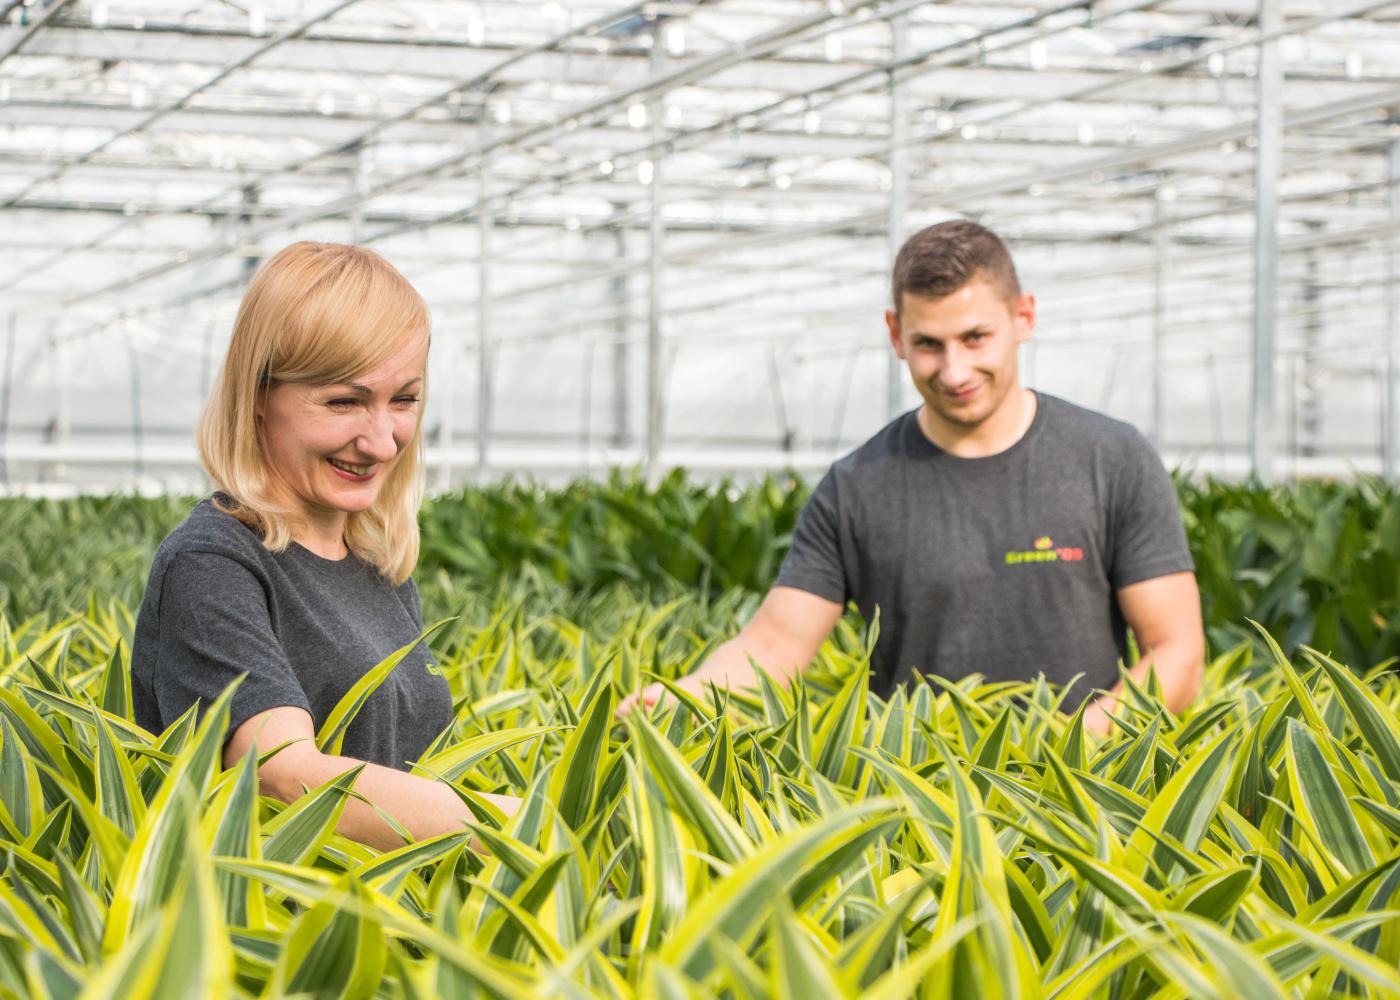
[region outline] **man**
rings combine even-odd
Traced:
[[[887,323],[892,346],[924,400],[920,408],[898,418],[830,469],[805,506],[778,580],[751,621],[679,684],[698,693],[704,683],[744,689],[757,681],[750,660],[779,677],[805,670],[851,600],[869,621],[879,608],[880,636],[871,661],[871,690],[886,698],[917,669],[954,679],[978,672],[991,681],[1029,679],[1040,673],[1062,685],[1079,675],[1063,705],[1070,711],[1092,695],[1085,725],[1107,734],[1121,685],[1117,665],[1126,655],[1126,626],[1133,630],[1143,657],[1131,673],[1140,682],[1155,668],[1168,708],[1179,711],[1198,694],[1204,651],[1199,596],[1172,483],[1151,445],[1131,426],[1020,385],[1017,349],[1033,335],[1035,297],[1022,292],[1008,250],[994,232],[960,219],[929,227],[909,238],[895,261]],[[661,685],[653,685],[623,701],[620,714],[665,697]]]

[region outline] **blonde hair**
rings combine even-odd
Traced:
[[[259,394],[274,382],[329,384],[347,382],[391,358],[411,334],[430,339],[430,313],[423,299],[401,274],[378,253],[358,246],[301,241],[286,247],[261,266],[248,286],[239,308],[225,361],[196,426],[200,461],[215,486],[235,502],[215,504],[256,531],[269,551],[285,551],[302,520],[277,494],[278,481],[264,453],[256,416]],[[397,586],[410,577],[419,553],[418,513],[424,493],[421,424],[424,404],[420,403],[414,434],[393,465],[371,509],[349,513],[345,538],[349,549]],[[426,400],[426,377],[419,399]]]

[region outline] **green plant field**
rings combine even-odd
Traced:
[[[1243,644],[1210,664],[1204,699],[1181,718],[1165,712],[1151,691],[1132,691],[1120,731],[1103,743],[1086,736],[1043,684],[922,684],[884,704],[865,688],[865,636],[843,623],[802,687],[707,703],[689,700],[649,720],[616,725],[612,706],[647,671],[682,672],[748,611],[745,593],[650,607],[618,589],[548,607],[537,594],[466,614],[434,638],[457,699],[456,722],[419,762],[422,772],[453,783],[467,801],[483,790],[521,793],[528,804],[510,823],[480,804],[474,832],[492,854],[468,850],[468,830],[381,854],[333,834],[348,779],[329,782],[289,807],[257,796],[252,761],[220,770],[221,704],[153,736],[133,726],[121,646],[132,612],[116,602],[46,627],[34,623],[0,634],[0,850],[0,996],[26,998],[628,996],[1111,997],[1392,997],[1400,994],[1400,681],[1389,671],[1362,677],[1318,654],[1258,658]]]
[[[423,508],[423,554],[416,576],[430,617],[454,615],[463,604],[522,581],[543,594],[592,594],[623,583],[641,599],[660,602],[686,592],[719,593],[734,587],[761,594],[775,576],[808,490],[795,479],[772,479],[744,489],[697,484],[677,472],[651,487],[620,473],[603,483],[579,482],[551,491],[520,483],[469,489],[432,500]],[[1257,637],[1245,619],[1258,620],[1289,653],[1305,642],[1363,671],[1400,651],[1400,493],[1369,479],[1350,484],[1306,482],[1292,488],[1262,488],[1182,479],[1178,483],[1191,548],[1197,564],[1208,636],[1217,652]],[[160,540],[185,517],[192,499],[111,497],[55,502],[0,500],[0,611],[13,622],[87,608],[89,594],[133,605],[139,600],[149,563]]]
[[[57,503],[0,502],[0,998],[581,996],[1264,997],[1400,996],[1400,680],[1388,665],[1396,649],[1400,497],[1378,484],[1305,484],[1291,491],[1179,482],[1215,655],[1200,703],[1176,718],[1148,691],[1133,690],[1119,730],[1105,742],[1085,735],[1043,684],[922,683],[885,704],[866,691],[864,624],[848,615],[801,687],[678,705],[647,720],[616,724],[612,706],[647,677],[682,674],[749,616],[776,570],[806,491],[774,480],[746,490],[702,486],[675,475],[652,489],[621,476],[550,492],[515,483],[438,499],[426,507],[420,584],[428,617],[457,616],[431,639],[455,692],[457,717],[419,765],[478,806],[473,829],[382,854],[333,834],[349,780],[334,781],[289,807],[258,795],[251,764],[220,770],[220,707],[151,735],[133,725],[125,660],[149,556],[191,501],[95,498]],[[482,791],[522,794],[528,806],[509,823],[474,796]]]

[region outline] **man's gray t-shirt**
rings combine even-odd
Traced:
[[[329,561],[294,543],[281,553],[269,552],[250,528],[204,499],[164,541],[156,554],[137,619],[131,669],[136,723],[159,734],[198,699],[207,708],[239,674],[248,674],[232,698],[228,735],[253,715],[274,707],[291,706],[308,710],[318,731],[344,694],[372,667],[422,633],[418,594],[411,579],[396,587],[355,555]],[[417,646],[366,701],[347,730],[341,751],[345,756],[405,770],[451,721],[451,694],[423,644]]]
[[[979,672],[991,682],[1044,677],[1062,684],[1083,673],[1065,703],[1074,706],[1094,689],[1109,689],[1118,681],[1117,662],[1126,656],[1126,627],[1114,591],[1152,578],[1193,569],[1172,481],[1149,442],[1130,425],[1038,392],[1036,416],[1022,439],[1001,454],[975,459],[956,457],[933,444],[919,428],[915,410],[900,417],[828,471],[805,506],[777,582],[844,604],[853,601],[868,622],[879,608],[880,635],[872,660],[871,689],[885,698],[916,669],[952,679]]]

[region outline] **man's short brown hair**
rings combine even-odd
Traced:
[[[1021,288],[1009,251],[1001,239],[989,229],[971,220],[950,220],[923,229],[908,238],[899,251],[894,264],[892,279],[893,306],[896,313],[900,311],[904,294],[933,299],[942,298],[958,290],[977,277],[984,277],[1003,293],[1008,303],[1014,303],[1020,298]]]

